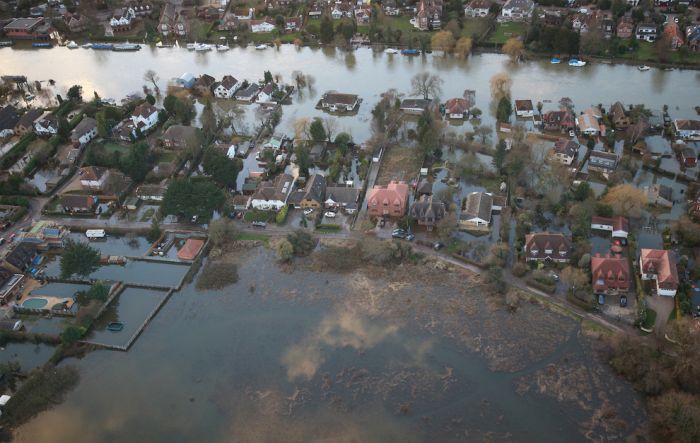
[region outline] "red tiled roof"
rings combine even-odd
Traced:
[[[641,262],[642,272],[646,274],[656,274],[659,285],[664,284],[671,286],[677,287],[679,280],[675,262],[670,255],[669,251],[665,250],[649,249],[642,249],[640,254],[641,258]]]
[[[183,246],[178,252],[178,258],[181,260],[193,260],[201,250],[204,244],[204,240],[200,239],[188,239]]]
[[[624,257],[603,257],[598,255],[591,258],[592,284],[594,291],[604,291],[608,289],[628,289],[630,282],[630,271],[628,258]]]

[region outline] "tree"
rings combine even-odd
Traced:
[[[102,282],[98,281],[91,286],[85,294],[88,299],[92,299],[100,301],[106,301],[108,297],[110,287]]]
[[[451,239],[453,234],[457,228],[457,218],[455,212],[448,212],[442,219],[437,222],[436,227],[436,231],[439,237],[443,242],[447,242]]]
[[[309,173],[309,169],[312,165],[309,153],[309,150],[304,144],[300,143],[295,146],[296,163],[299,169],[300,175],[308,177]]]
[[[512,114],[512,106],[509,97],[502,97],[499,102],[497,108],[497,112],[496,114],[498,122],[509,122]]]
[[[200,122],[202,127],[202,131],[205,140],[207,144],[216,137],[218,125],[217,119],[212,106],[211,100],[206,99],[204,107],[200,116]]]
[[[264,71],[264,82],[265,84],[274,82],[273,81],[273,78],[272,74],[269,70],[265,70],[267,71]]]
[[[157,217],[153,217],[150,228],[146,235],[146,240],[151,244],[155,242],[161,238],[162,233]]]
[[[352,136],[345,132],[340,132],[335,138],[335,144],[340,150],[344,156],[349,145],[352,141]]]
[[[426,72],[422,72],[414,75],[411,80],[412,94],[420,96],[427,100],[430,96],[437,97],[441,94],[443,80],[436,75]]]
[[[314,142],[322,142],[326,140],[326,132],[324,127],[323,122],[320,118],[314,118],[310,126],[309,130],[311,137]]]
[[[326,15],[324,15],[321,21],[320,28],[320,38],[321,42],[326,44],[331,42],[334,36],[334,32],[333,25],[330,18]]]
[[[327,117],[323,119],[323,125],[327,139],[330,142],[337,127],[337,120],[333,117]]]
[[[229,220],[225,218],[221,218],[211,222],[209,225],[208,234],[209,239],[215,247],[221,246],[226,243],[231,242],[236,238],[238,231],[234,224]]]
[[[316,246],[316,240],[311,234],[306,231],[298,229],[291,233],[287,235],[287,239],[293,247],[293,251],[294,255],[301,256],[305,256],[309,254],[313,251]]]
[[[580,269],[576,268],[572,266],[568,266],[563,269],[560,276],[562,281],[569,286],[569,288],[572,294],[575,295],[577,287],[579,290],[589,283],[589,279],[587,273]]]
[[[61,333],[61,339],[63,344],[69,345],[75,343],[82,338],[84,331],[82,327],[72,325],[68,325]]]
[[[99,268],[101,255],[97,250],[92,248],[89,244],[75,241],[69,240],[61,256],[60,266],[62,278],[69,278],[74,275],[82,277],[86,277]]]
[[[122,163],[122,171],[126,174],[135,182],[139,182],[143,181],[153,165],[154,157],[146,142],[141,141],[131,146],[126,158]]]
[[[519,38],[513,37],[506,41],[502,48],[502,51],[509,56],[512,62],[517,62],[523,57],[524,53],[524,44]]]
[[[73,85],[68,91],[67,96],[69,100],[76,102],[81,102],[82,100],[82,86],[78,85]]]
[[[201,218],[208,219],[213,211],[220,208],[224,204],[225,197],[222,191],[211,180],[196,180],[189,178],[180,178],[174,180],[168,187],[165,193],[161,209],[164,214],[182,215],[189,220],[195,215]]]
[[[241,160],[237,158],[230,158],[223,152],[210,146],[205,150],[202,162],[203,167],[205,172],[211,176],[216,182],[229,188],[235,189],[238,175],[243,166]]]
[[[647,198],[643,190],[629,184],[621,184],[609,189],[607,193],[602,199],[603,202],[612,206],[616,214],[631,217],[640,217],[641,211],[647,204]]]
[[[449,31],[439,31],[432,36],[431,43],[431,47],[435,50],[443,51],[446,54],[452,51],[455,45],[455,40],[453,34]]]
[[[155,105],[156,101],[156,99],[153,95],[149,94],[147,94],[145,98],[146,102],[147,102],[152,105]]]
[[[468,37],[462,37],[456,42],[455,49],[455,55],[459,58],[465,59],[471,53],[472,47],[472,39]]]
[[[287,239],[282,239],[277,243],[276,248],[276,254],[280,262],[290,262],[294,255],[294,248],[291,242]]]
[[[494,166],[499,173],[503,168],[507,152],[506,150],[507,146],[505,140],[501,139],[496,146],[496,149],[492,161]]]
[[[165,110],[171,115],[174,115],[176,111],[176,104],[178,100],[178,98],[172,95],[167,95],[163,101],[163,105]]]
[[[700,440],[700,401],[697,395],[675,391],[668,391],[657,397],[649,400],[649,416],[653,433],[657,441],[680,442],[696,442]]]
[[[479,137],[481,139],[481,143],[485,145],[486,141],[491,134],[492,133],[492,129],[490,126],[486,125],[478,125],[474,130],[475,136]]]
[[[157,74],[154,70],[150,69],[144,73],[144,77],[143,78],[144,80],[153,84],[155,93],[158,95],[160,94],[160,90],[157,83],[159,79],[159,78]]]
[[[491,77],[490,82],[490,88],[491,96],[494,101],[498,101],[505,97],[510,97],[510,89],[512,85],[512,80],[508,73],[502,72],[498,73]]]

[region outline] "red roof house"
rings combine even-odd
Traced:
[[[659,295],[675,297],[679,282],[675,259],[671,256],[669,251],[665,250],[649,249],[642,249],[640,255],[640,270],[642,280],[654,280],[656,284],[656,290]]]
[[[630,285],[630,275],[629,262],[626,257],[605,257],[598,255],[591,258],[592,282],[592,286],[595,293],[614,294],[628,292]]]
[[[386,187],[382,186],[375,186],[370,190],[367,198],[368,212],[369,216],[380,216],[401,217],[406,214],[409,188],[405,182],[391,181]]]

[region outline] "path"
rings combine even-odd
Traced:
[[[668,319],[675,306],[675,301],[673,297],[666,297],[656,295],[658,296],[647,296],[645,299],[648,307],[656,311],[656,318],[654,326],[654,331],[656,334],[661,336],[665,331]]]

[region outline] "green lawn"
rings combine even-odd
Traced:
[[[108,142],[103,145],[104,151],[106,153],[112,156],[114,152],[118,152],[122,155],[127,155],[129,151],[129,148],[115,143],[109,142]]]
[[[273,32],[271,33],[247,33],[247,41],[252,41],[258,43],[273,43],[278,37],[282,43],[293,43],[294,39],[301,38],[300,32],[285,33],[278,36]]]
[[[488,23],[487,19],[481,18],[464,18],[463,23],[462,36],[467,37],[477,36],[481,36],[487,31],[488,27]]]
[[[159,152],[156,158],[157,163],[158,162],[169,162],[173,161],[177,159],[177,153],[172,151],[162,151],[164,152]]]
[[[644,42],[639,42],[639,49],[635,52],[625,54],[620,57],[623,58],[633,60],[653,62],[658,62],[658,56],[654,43]],[[700,53],[690,53],[682,60],[679,51],[670,51],[666,61],[674,63],[700,64]]]
[[[395,17],[385,16],[383,20],[383,27],[385,28],[390,27],[394,30],[400,30],[403,32],[407,32],[415,30],[414,26],[410,22],[411,17],[406,15]]]
[[[518,22],[506,22],[497,24],[494,32],[488,37],[487,42],[501,44],[505,43],[510,38],[518,36],[524,36],[527,31],[527,24]]]
[[[257,221],[268,222],[274,213],[265,211],[255,210],[257,209],[253,209],[246,212],[243,219],[247,222],[252,222]]]

